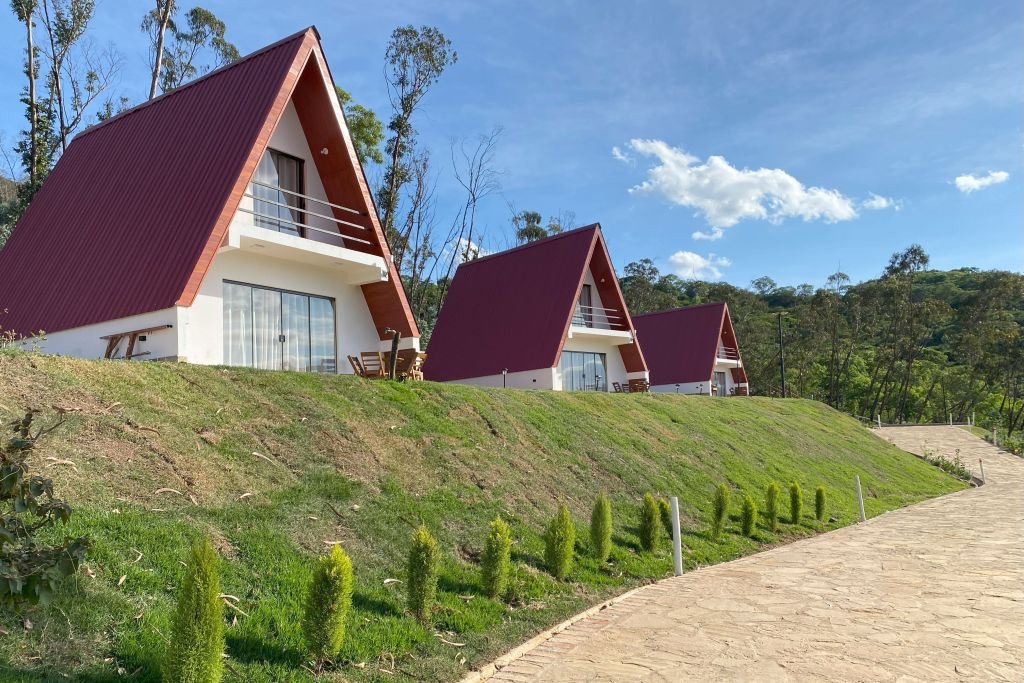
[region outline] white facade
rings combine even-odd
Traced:
[[[183,361],[215,365],[224,363],[224,282],[231,282],[328,298],[334,301],[336,369],[344,373],[353,372],[345,357],[364,351],[390,350],[391,341],[381,341],[360,286],[388,279],[388,266],[383,258],[343,247],[341,238],[310,229],[305,238],[256,226],[253,214],[254,200],[245,196],[229,227],[224,243],[216,254],[192,304],[48,334],[44,339],[25,342],[43,352],[89,358],[103,358],[108,342],[101,337],[154,328],[136,341],[132,357]],[[311,198],[328,200],[294,106],[289,102],[270,140],[269,148],[303,160],[304,194]],[[329,207],[308,200],[303,221],[309,226],[337,234],[336,223],[312,213],[332,214]],[[418,349],[418,338],[404,338],[400,347]],[[122,342],[113,357],[124,355],[126,340]]]

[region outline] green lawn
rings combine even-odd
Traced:
[[[6,681],[159,681],[159,657],[167,642],[175,593],[190,540],[207,533],[222,556],[222,590],[239,598],[238,612],[226,610],[229,663],[244,681],[306,681],[315,678],[306,670],[299,621],[313,557],[339,540],[354,560],[357,583],[342,664],[322,680],[450,680],[595,602],[672,572],[667,542],[656,554],[641,553],[635,528],[643,491],[680,496],[687,568],[723,561],[775,544],[856,521],[852,477],[861,475],[869,516],[958,489],[963,485],[926,463],[877,439],[868,430],[817,402],[791,400],[503,391],[427,383],[397,384],[342,377],[147,363],[91,362],[0,351],[0,416],[7,420],[27,405],[71,409],[68,423],[41,448],[34,462],[75,506],[74,521],[60,532],[86,535],[94,541],[86,567],[49,607],[0,618],[0,677]],[[422,522],[436,535],[444,554],[438,608],[429,628],[405,613],[403,582],[405,557],[412,531]],[[500,513],[513,528],[514,579],[505,602],[483,598],[476,563],[490,520]],[[578,527],[578,561],[567,582],[554,581],[543,572],[541,530],[561,498],[572,508]],[[774,479],[783,490],[783,522],[777,535],[760,526],[755,541],[738,536],[740,492],[750,490],[762,506],[764,487]],[[602,567],[586,558],[589,512],[595,495],[604,489],[613,501],[616,527],[611,561]],[[709,541],[708,529],[713,489],[724,481],[734,490],[732,517],[720,542]],[[788,484],[795,479],[804,488],[806,517],[794,526],[788,519]],[[813,520],[813,491],[826,485],[832,522],[821,525]]]

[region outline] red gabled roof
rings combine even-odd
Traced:
[[[720,302],[692,306],[636,316],[633,318],[639,343],[642,347],[650,369],[650,381],[652,385],[677,384],[709,381],[714,370],[719,339],[739,351],[726,302]]]
[[[554,367],[557,363],[587,269],[591,268],[598,279],[598,292],[606,307],[622,309],[628,330],[632,326],[597,223],[464,263],[458,268],[431,336],[424,370],[426,378],[436,381],[448,381],[500,374],[503,369],[514,372]],[[620,346],[628,372],[646,370],[642,356],[634,344]]]
[[[9,309],[0,319],[0,327],[25,335],[41,330],[52,332],[192,303],[255,168],[289,99],[294,93],[304,127],[310,140],[328,137],[341,154],[331,156],[331,164],[346,163],[346,172],[323,178],[329,199],[350,206],[366,205],[362,221],[370,231],[373,252],[391,260],[347,133],[334,116],[310,111],[318,107],[332,113],[324,79],[329,80],[315,28],[311,27],[77,134],[33,200],[0,254],[0,310]],[[406,336],[417,333],[397,276],[391,282],[365,286],[364,293],[388,311],[388,320]],[[375,321],[379,313],[371,303]]]

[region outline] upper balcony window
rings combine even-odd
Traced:
[[[302,160],[269,148],[264,154],[256,171],[252,190],[254,201],[255,222],[257,226],[293,235],[304,236],[305,213],[304,184],[304,169]]]

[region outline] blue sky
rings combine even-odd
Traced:
[[[783,284],[820,283],[840,266],[856,281],[877,275],[892,252],[915,242],[923,245],[937,268],[967,266],[1020,270],[1024,261],[1024,15],[1020,2],[743,2],[487,1],[354,3],[305,0],[204,1],[227,24],[229,37],[245,54],[310,24],[317,25],[336,80],[386,120],[389,112],[381,62],[390,32],[397,24],[435,24],[451,38],[461,57],[427,98],[415,124],[440,173],[438,214],[443,225],[460,199],[448,162],[450,141],[503,127],[495,161],[502,188],[482,206],[483,248],[506,246],[510,204],[548,216],[573,210],[577,223],[601,222],[617,267],[648,256],[665,272],[720,279],[744,286],[765,273]],[[113,43],[122,56],[118,93],[140,102],[147,90],[147,40],[137,28],[150,0],[99,0],[93,35],[97,44]],[[23,122],[19,104],[22,34],[6,6],[0,14],[0,130],[9,146]]]

